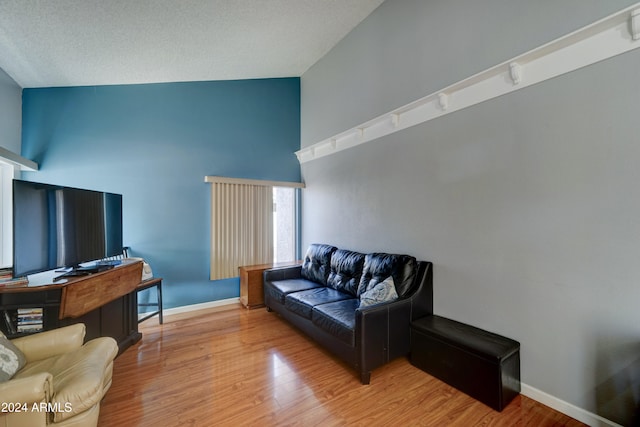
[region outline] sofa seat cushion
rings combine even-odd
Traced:
[[[280,280],[271,282],[265,286],[265,291],[275,300],[283,304],[285,303],[285,296],[291,293],[323,287],[323,285],[304,279],[287,279],[285,280]]]
[[[53,377],[53,395],[50,402],[60,410],[54,413],[54,422],[59,422],[84,412],[100,402],[111,383],[113,360],[119,350],[114,338],[102,337],[91,340],[76,350],[56,356],[41,360],[28,363],[14,378],[22,378],[40,373],[50,373]]]
[[[285,306],[288,310],[301,316],[307,319],[311,319],[311,316],[313,307],[318,305],[353,298],[353,297],[349,295],[331,288],[323,287],[317,288],[288,294],[285,298]]]
[[[351,346],[355,346],[355,314],[360,302],[357,298],[352,298],[335,302],[318,305],[313,308],[312,313],[312,321],[315,325]]]
[[[327,286],[332,288],[349,294],[355,297],[356,296],[363,269],[364,263],[365,255],[357,252],[342,249],[338,249],[333,254],[331,258],[330,269],[329,275],[327,281]]]

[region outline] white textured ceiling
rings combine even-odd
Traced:
[[[22,87],[47,87],[262,78],[300,76],[378,6],[384,0],[0,0],[0,67]]]

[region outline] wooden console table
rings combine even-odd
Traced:
[[[70,279],[64,283],[56,283],[39,286],[31,286],[25,285],[13,287],[0,288],[0,328],[9,338],[22,335],[11,329],[9,324],[19,308],[42,308],[42,330],[49,330],[76,323],[84,323],[86,327],[85,341],[102,336],[111,336],[117,341],[120,353],[141,339],[141,335],[138,330],[136,289],[139,284],[142,273],[142,261],[124,261],[122,264],[108,270],[85,276]]]
[[[240,301],[246,308],[251,309],[264,306],[263,274],[265,270],[278,267],[283,267],[301,264],[303,261],[291,261],[293,262],[271,263],[239,267],[240,285]]]

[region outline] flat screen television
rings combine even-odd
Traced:
[[[71,268],[75,271],[81,272],[80,264],[86,263],[121,254],[123,249],[122,218],[122,195],[14,179],[13,186],[13,275],[17,277],[60,268]]]

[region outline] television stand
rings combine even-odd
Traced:
[[[108,270],[88,276],[71,278],[65,283],[51,283],[35,286],[28,285],[0,288],[0,331],[11,338],[28,335],[18,330],[18,309],[31,308],[38,308],[42,310],[42,319],[41,330],[50,330],[76,323],[85,323],[87,340],[101,336],[110,336],[117,341],[121,353],[127,348],[140,340],[141,335],[138,329],[136,292],[142,276],[142,262],[127,262]]]

